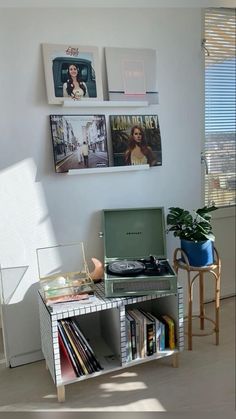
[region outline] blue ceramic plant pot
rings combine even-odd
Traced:
[[[181,246],[182,250],[186,253],[188,257],[189,263],[191,266],[200,267],[209,265],[213,264],[214,260],[214,253],[213,242],[210,240],[205,241],[201,242],[196,242],[185,240],[181,240]]]

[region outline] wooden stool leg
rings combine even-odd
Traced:
[[[215,327],[216,341],[216,345],[219,345],[219,318],[220,300],[220,273],[218,270],[216,277],[215,297]]]
[[[188,350],[192,350],[192,300],[193,296],[192,293],[191,278],[189,270],[188,272]]]
[[[199,275],[199,290],[200,308],[200,329],[203,330],[204,330],[204,318],[205,314],[204,305],[204,281],[203,272],[200,272]]]

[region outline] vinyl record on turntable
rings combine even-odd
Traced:
[[[110,274],[121,275],[127,275],[134,276],[139,274],[143,272],[145,268],[145,266],[142,262],[136,261],[132,261],[120,260],[122,261],[117,261],[113,262],[108,265],[108,271]]]

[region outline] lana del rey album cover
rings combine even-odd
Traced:
[[[158,116],[156,115],[111,115],[110,118],[111,138],[113,161],[114,166],[133,165],[138,165],[147,164],[151,166],[158,166],[162,165],[162,158],[161,137]]]

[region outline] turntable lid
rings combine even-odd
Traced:
[[[150,255],[154,255],[160,258],[166,258],[166,236],[165,232],[164,207],[157,207],[155,208],[115,209],[107,209],[103,211],[104,217],[104,248],[105,260],[119,258],[128,258],[135,259],[144,257]]]

